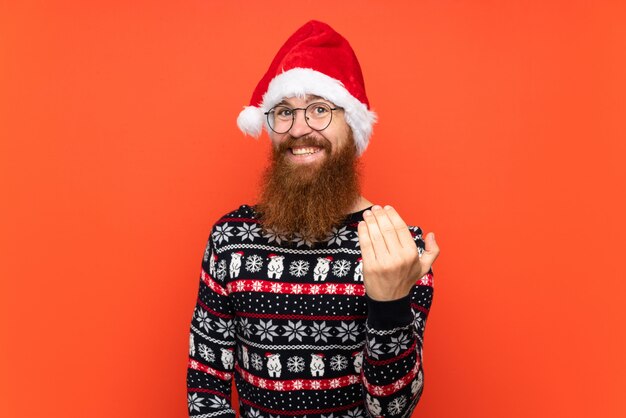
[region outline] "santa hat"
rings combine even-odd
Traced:
[[[346,122],[351,128],[359,156],[365,151],[372,133],[372,127],[376,120],[376,114],[370,110],[361,69],[356,56],[347,40],[325,23],[312,20],[296,31],[285,43],[278,52],[264,76],[259,82],[252,95],[249,106],[245,107],[238,116],[237,123],[241,131],[257,138],[261,133],[263,125],[268,129],[264,113],[287,97],[303,97],[308,94],[320,96],[344,109]]]

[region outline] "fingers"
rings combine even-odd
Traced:
[[[377,259],[381,259],[386,256],[389,252],[382,234],[382,232],[378,226],[375,216],[370,209],[364,212],[363,216],[366,226],[369,238]]]
[[[403,248],[398,236],[395,225],[392,222],[389,216],[388,210],[384,209],[377,205],[375,205],[372,211],[376,220],[377,225],[385,242],[387,250],[390,254],[397,254]]]
[[[375,260],[376,258],[375,252],[369,235],[368,228],[366,222],[362,221],[358,223],[358,237],[362,255],[365,263],[367,264],[368,260]]]
[[[389,205],[385,206],[385,210],[388,215],[390,220],[394,227],[399,241],[401,246],[405,248],[415,248],[415,243],[409,230],[407,225],[402,219],[394,208]]]

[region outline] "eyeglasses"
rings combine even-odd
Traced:
[[[316,131],[321,131],[327,128],[330,124],[332,120],[332,111],[343,108],[337,107],[331,108],[328,104],[321,102],[310,103],[306,108],[293,108],[283,105],[276,106],[264,113],[267,117],[267,121],[271,130],[279,134],[287,133],[293,125],[296,116],[297,110],[304,110],[305,122],[310,128]]]

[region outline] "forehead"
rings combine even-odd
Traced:
[[[327,100],[320,96],[309,94],[303,96],[296,96],[285,98],[280,102],[276,105],[298,106],[315,102],[324,102],[333,105],[333,103]]]

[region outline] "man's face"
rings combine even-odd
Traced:
[[[308,126],[304,119],[304,112],[298,109],[293,125],[290,130],[282,134],[271,132],[272,150],[270,165],[264,174],[258,207],[263,227],[286,234],[298,233],[316,240],[321,240],[343,219],[360,196],[357,149],[351,131],[344,118],[343,110],[332,111],[332,121],[325,130],[317,131]],[[314,96],[308,96],[303,99],[293,98],[285,99],[283,104],[292,108],[305,108],[308,104],[320,102],[329,104],[334,109],[334,104]],[[300,153],[307,148],[311,153]]]
[[[300,166],[309,171],[314,167],[319,167],[324,160],[328,159],[330,155],[335,155],[352,140],[350,136],[350,127],[345,121],[343,109],[332,110],[330,125],[323,130],[317,131],[311,128],[305,121],[305,115],[303,110],[297,110],[290,130],[283,134],[279,134],[270,130],[269,136],[274,147],[289,164]],[[294,97],[285,99],[279,104],[294,108],[304,108],[313,103],[324,103],[335,109],[335,104],[316,96],[308,95],[304,98]]]

